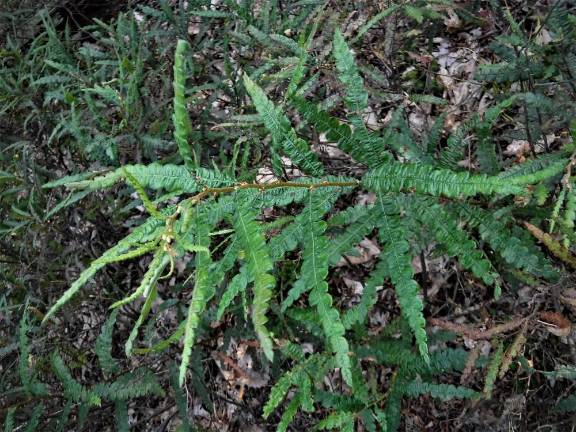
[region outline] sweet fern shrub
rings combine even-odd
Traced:
[[[114,361],[106,350],[115,318],[125,305],[137,304],[140,312],[124,345],[125,356],[154,356],[166,350],[179,350],[178,387],[191,380],[191,358],[216,321],[234,319],[244,337],[257,339],[262,363],[271,365],[276,378],[262,416],[275,419],[277,430],[285,430],[298,413],[327,412],[316,428],[354,431],[358,421],[368,430],[396,430],[399,426],[402,399],[425,394],[442,399],[485,397],[478,390],[435,380],[439,375],[464,370],[467,351],[443,345],[441,333],[427,333],[423,297],[411,263],[424,247],[432,245],[456,260],[477,285],[491,288],[489,295],[498,298],[507,285],[502,277],[510,273],[528,279],[554,280],[559,276],[530,235],[519,224],[540,185],[561,187],[574,147],[572,141],[549,154],[506,168],[496,156],[490,134],[492,122],[519,99],[514,96],[495,105],[469,129],[478,135],[477,157],[481,161],[479,171],[464,170],[457,164],[466,150],[458,133],[449,137],[447,146],[440,146],[438,133],[432,131],[424,144],[413,136],[400,114],[381,134],[367,128],[363,115],[370,100],[351,48],[339,29],[334,29],[329,59],[342,90],[346,121],[331,114],[321,101],[306,97],[306,88],[311,85],[309,71],[315,60],[308,48],[318,27],[312,26],[297,43],[289,42],[298,59],[286,80],[286,92],[280,99],[267,92],[266,80],[257,72],[243,74],[242,84],[263,129],[262,138],[268,140],[272,177],[265,181],[254,175],[240,179],[215,167],[206,167],[191,139],[191,125],[186,108],[184,58],[190,47],[183,39],[177,43],[174,76],[173,122],[181,163],[128,164],[105,172],[86,172],[44,184],[45,188],[65,187],[71,191],[112,193],[123,183],[135,191],[136,204],[147,211],[148,219],[91,263],[46,313],[42,323],[51,327],[66,304],[71,313],[83,287],[105,266],[149,256],[147,271],[135,290],[110,302],[111,316],[96,347],[103,370],[114,372]],[[137,382],[141,393],[159,391],[146,371],[121,377],[105,387],[85,388],[72,379],[57,354],[51,361],[70,403],[81,403],[85,409],[111,397],[121,414],[128,382]],[[362,294],[351,308],[335,292],[334,266],[368,235],[376,238],[382,253],[366,275]],[[182,320],[169,337],[139,339],[143,326],[161,312],[158,305],[178,299],[166,284],[182,260],[194,262],[182,294]],[[362,167],[358,175],[347,177],[329,175],[322,156],[306,137],[321,133]],[[367,317],[379,300],[379,287],[389,284],[394,287],[400,314],[376,335],[368,331]],[[372,363],[385,366],[389,371],[383,387],[374,385]],[[42,385],[27,377],[33,392],[42,393]],[[287,276],[285,262],[296,261],[293,273]],[[372,200],[356,201],[357,194],[369,192]],[[298,169],[299,175],[287,169],[287,163]],[[335,385],[326,385],[329,376]]]
[[[494,305],[501,296],[516,296],[519,285],[546,285],[560,279],[562,266],[574,268],[574,222],[576,212],[574,98],[574,13],[562,2],[555,2],[541,22],[522,21],[496,0],[489,8],[507,29],[492,42],[493,63],[480,66],[475,78],[496,97],[483,114],[473,114],[451,133],[445,131],[439,95],[412,94],[410,100],[439,106],[437,121],[421,136],[412,131],[403,107],[395,107],[383,129],[371,129],[372,102],[386,97],[371,86],[388,82],[377,68],[357,59],[364,38],[385,21],[402,15],[411,23],[436,26],[451,3],[446,0],[398,2],[368,18],[351,34],[338,14],[321,2],[297,2],[279,7],[276,2],[225,2],[219,10],[202,1],[179,2],[157,1],[157,7],[138,5],[137,14],[123,14],[109,24],[98,20],[80,32],[84,40],[43,11],[37,16],[42,29],[26,48],[10,38],[0,53],[0,121],[24,125],[25,136],[0,150],[0,211],[0,272],[10,290],[0,296],[0,311],[17,324],[12,338],[0,345],[1,389],[11,402],[0,406],[6,432],[25,425],[26,430],[82,430],[96,413],[112,420],[120,431],[149,426],[131,418],[136,398],[173,399],[181,431],[195,430],[188,395],[192,392],[210,414],[216,411],[206,381],[210,360],[226,353],[233,339],[247,341],[268,381],[266,404],[254,412],[269,429],[283,431],[313,424],[314,430],[391,431],[401,428],[403,403],[424,396],[444,401],[490,399],[516,358],[524,371],[556,380],[575,378],[574,367],[566,364],[550,372],[538,372],[522,354],[531,315],[480,331],[430,317],[424,254],[447,258],[456,271],[463,296]],[[65,250],[57,242],[39,243],[40,233],[82,205],[92,220],[103,215],[91,207],[114,207],[113,217],[101,223],[130,232],[102,253],[91,225],[84,233],[97,254],[58,296],[41,283],[42,299],[27,295],[27,276],[14,270],[18,257],[26,257],[27,269],[40,262],[27,252],[32,244],[52,258]],[[68,321],[92,332],[95,324],[78,319],[87,307],[103,304],[109,311],[94,334],[94,356],[87,355],[80,344],[55,339]],[[498,127],[503,119],[514,119],[513,138],[527,141],[529,150],[513,159],[502,156]],[[46,138],[47,161],[58,160],[76,174],[56,179],[50,164],[37,161],[32,131]],[[473,332],[478,339],[491,340],[491,355],[460,347],[458,337]],[[365,238],[377,245],[378,256],[366,265],[352,263]],[[362,289],[351,293],[344,280],[350,268]],[[35,277],[65,281],[53,268],[65,264],[55,259],[48,273]],[[574,395],[561,400],[557,411],[575,411]],[[119,284],[113,275],[120,267],[131,274]],[[143,268],[143,276],[134,283],[131,265]],[[468,381],[473,370],[484,377],[482,383]],[[475,19],[475,11],[461,10],[463,19]],[[346,171],[334,166],[334,159],[344,160]],[[546,44],[535,36],[547,30]],[[385,310],[384,324],[373,317]],[[503,335],[517,330],[512,341]],[[48,401],[59,400],[57,411]]]

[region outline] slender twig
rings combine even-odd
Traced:
[[[521,317],[499,325],[497,325],[488,329],[483,329],[462,324],[455,323],[436,318],[430,318],[428,321],[429,324],[448,330],[475,340],[490,339],[495,335],[511,331],[521,326],[526,322],[527,318]]]
[[[311,190],[328,187],[357,187],[362,183],[358,180],[354,181],[346,182],[333,182],[325,181],[317,183],[303,183],[278,181],[270,183],[241,183],[237,185],[217,188],[211,188],[207,187],[201,192],[183,201],[180,206],[188,201],[192,206],[211,195],[217,195],[235,192],[239,190],[243,190],[254,189],[262,191],[281,188],[305,188]],[[180,210],[177,210],[177,213],[168,218],[176,217]]]

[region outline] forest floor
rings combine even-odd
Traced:
[[[422,250],[412,263],[416,279],[422,288],[426,318],[432,329],[449,330],[459,336],[447,345],[463,348],[476,356],[494,351],[495,337],[502,335],[508,344],[521,340],[523,355],[497,381],[489,399],[442,401],[423,394],[403,401],[401,431],[567,431],[576,429],[576,420],[568,413],[554,413],[550,408],[573,391],[574,381],[532,372],[556,370],[558,365],[576,364],[576,339],[571,328],[576,306],[576,283],[567,271],[558,282],[516,280],[507,284],[497,302],[490,289],[467,273],[455,260],[432,247]],[[497,36],[508,33],[512,22],[496,14],[489,1],[407,2],[409,8],[391,14],[367,30],[353,47],[371,102],[361,115],[370,131],[383,131],[400,107],[412,135],[422,142],[440,118],[442,122],[441,142],[476,114],[484,115],[500,98],[506,84],[481,82],[477,75],[480,65],[497,62],[492,43]],[[187,19],[146,27],[148,20],[156,19],[150,8],[162,11],[157,2],[72,2],[60,0],[46,3],[60,35],[68,27],[73,50],[97,50],[108,43],[102,26],[99,41],[82,28],[97,22],[113,27],[119,15],[152,34],[144,75],[138,90],[151,110],[138,114],[144,128],[164,131],[144,145],[119,137],[114,157],[118,163],[139,163],[172,156],[169,128],[172,101],[170,91],[174,34],[160,34],[182,24],[193,45],[195,98],[190,117],[208,132],[205,161],[231,161],[237,140],[250,133],[244,125],[223,140],[224,133],[250,119],[233,93],[219,92],[218,77],[227,75],[229,67],[261,67],[264,76],[277,53],[257,31],[220,23],[219,18],[191,14]],[[111,199],[96,193],[51,219],[39,218],[11,234],[14,206],[0,202],[5,223],[0,238],[0,263],[6,289],[0,300],[0,419],[16,404],[29,414],[42,398],[19,400],[15,372],[20,363],[18,351],[19,307],[28,303],[31,314],[41,316],[88,264],[140,222],[143,209],[128,205],[113,213]],[[237,336],[233,317],[213,322],[209,335],[197,341],[203,355],[194,356],[192,368],[197,381],[188,393],[178,394],[168,385],[170,397],[149,394],[127,408],[131,430],[174,431],[183,425],[178,418],[179,404],[186,403],[194,425],[204,430],[260,432],[274,430],[281,416],[274,414],[264,421],[261,414],[276,372],[261,366],[254,341]],[[30,198],[30,189],[44,195],[23,212],[53,208],[59,198],[40,189],[40,178],[53,180],[64,175],[103,168],[110,153],[95,144],[90,150],[99,158],[86,157],[73,148],[54,115],[64,103],[44,103],[45,94],[39,93],[29,100],[0,110],[0,170],[0,186],[4,173],[20,170],[30,183],[17,194],[19,202]],[[80,300],[45,331],[37,327],[31,334],[29,361],[31,367],[56,348],[65,353],[76,377],[86,384],[98,382],[101,375],[92,349],[107,316],[110,299],[118,297],[119,287],[135,287],[146,270],[146,261],[134,261],[104,269]],[[493,137],[499,157],[512,165],[559,148],[565,143],[567,130],[542,123],[539,138],[526,136],[523,112],[507,113],[494,122]],[[382,251],[374,235],[369,235],[329,273],[330,290],[343,311],[357,304],[366,277]],[[326,22],[338,22],[346,40],[353,40],[370,18],[395,2],[381,1],[349,2],[332,0],[326,7]],[[24,0],[19,6],[11,5],[0,25],[6,37],[22,37],[16,44],[26,51],[42,30],[42,19],[30,12],[39,5]],[[544,22],[553,1],[508,1],[506,12],[519,21],[535,43],[546,44],[552,37]],[[313,147],[331,175],[356,175],[363,167],[340,151],[322,134],[315,134]],[[378,291],[378,302],[368,316],[368,333],[376,334],[400,314],[391,283],[385,283]],[[92,408],[83,427],[73,422],[65,430],[101,431],[114,429],[114,403],[106,402]],[[112,353],[119,358],[139,308],[128,305],[118,316]],[[167,376],[177,349],[156,357],[143,356],[122,364],[126,369],[145,367]],[[442,383],[467,386],[483,391],[486,378],[483,368],[468,368],[459,376],[441,376]],[[258,177],[261,181],[272,175],[265,146],[251,151],[245,165],[259,168]],[[313,48],[319,59],[318,70],[329,69],[331,43],[320,30]],[[312,429],[324,412],[299,413],[288,430]],[[66,409],[57,397],[46,401],[41,427],[48,425]],[[227,52],[218,41],[225,37],[252,38],[263,43]],[[157,333],[167,338],[181,317],[172,310],[155,323]],[[335,91],[327,72],[314,87],[328,109]],[[185,278],[185,263],[165,282],[166,290],[178,288]],[[466,158],[458,162],[461,168],[476,168],[472,142]],[[367,192],[354,196],[355,204],[374,202],[374,195]],[[178,1],[163,2],[165,10],[178,14]],[[510,325],[512,332],[494,330],[498,324]],[[298,29],[285,29],[286,38],[294,37]],[[564,269],[564,262],[551,257],[557,269]],[[14,430],[23,430],[25,417],[24,413]],[[535,316],[540,317],[532,327],[523,324]],[[290,273],[290,261],[299,262],[293,255],[283,267]],[[282,95],[286,88],[280,85],[271,94]],[[259,2],[254,2],[255,11],[265,7]],[[8,45],[0,45],[0,52],[9,52]],[[359,421],[354,430],[366,430]],[[39,54],[35,61],[50,61]],[[344,209],[351,203],[338,202]],[[286,167],[292,177],[298,173]]]

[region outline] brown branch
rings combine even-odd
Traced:
[[[497,325],[488,329],[483,329],[462,324],[458,324],[438,318],[432,318],[428,319],[428,323],[441,328],[475,340],[488,340],[496,335],[514,330],[524,324],[527,320],[527,318],[521,317],[499,325]]]
[[[328,187],[358,187],[361,183],[360,179],[349,182],[333,182],[325,181],[317,183],[303,183],[278,181],[270,183],[241,183],[237,185],[217,188],[211,188],[207,187],[201,192],[183,201],[181,205],[188,201],[193,205],[211,195],[217,195],[227,193],[231,193],[240,190],[256,189],[262,191],[281,188],[305,188],[311,190]],[[178,216],[176,214],[171,217]]]

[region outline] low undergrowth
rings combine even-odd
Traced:
[[[179,430],[212,429],[223,390],[210,382],[214,366],[239,384],[233,404],[249,412],[237,427],[256,424],[267,430],[398,430],[414,420],[408,406],[433,404],[467,411],[489,403],[502,388],[511,387],[525,399],[533,382],[551,389],[542,403],[561,414],[576,410],[569,384],[576,374],[569,350],[573,301],[567,274],[576,267],[573,249],[576,212],[574,94],[576,25],[573,10],[560,2],[537,10],[530,19],[498,2],[465,7],[446,1],[398,2],[365,18],[352,29],[345,5],[306,1],[283,7],[275,2],[208,5],[201,1],[173,4],[161,0],[156,7],[139,5],[109,22],[98,21],[74,31],[45,10],[37,14],[41,31],[26,44],[8,38],[0,53],[0,123],[12,131],[1,154],[1,271],[7,288],[0,303],[14,332],[1,337],[4,430],[89,430],[99,411],[107,414],[101,424],[129,431],[171,410],[163,426]],[[491,19],[498,23],[489,51],[493,61],[476,68],[473,84],[491,96],[480,112],[455,114],[434,68],[446,66],[423,57],[394,80],[366,52],[382,30],[396,45],[403,26],[426,31],[406,31],[400,48],[384,43],[383,51],[401,56],[439,35],[441,25],[488,29]],[[415,113],[427,112],[425,126],[414,127]],[[145,400],[152,415],[137,414],[138,400]],[[91,250],[80,253],[78,239]],[[372,120],[385,111],[386,122]],[[368,243],[373,255],[362,256]]]

